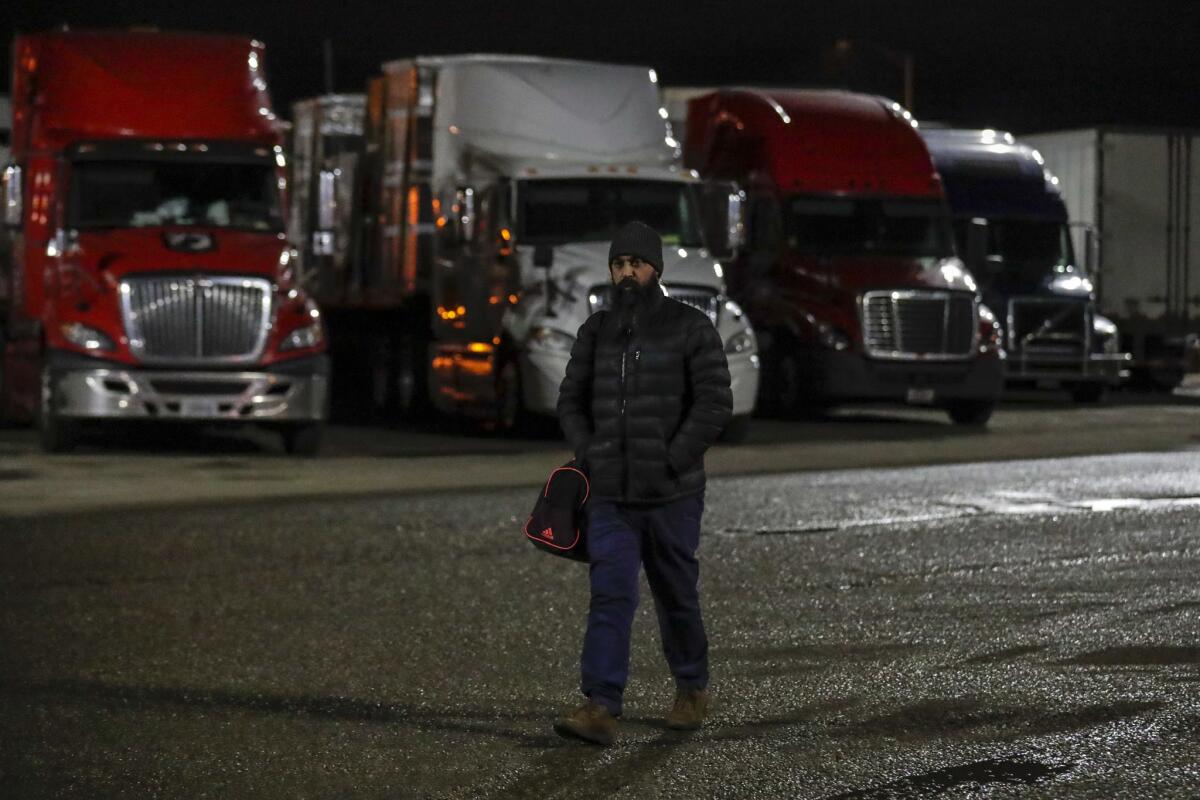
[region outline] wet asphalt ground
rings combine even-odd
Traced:
[[[616,746],[604,750],[561,740],[550,731],[553,718],[576,704],[577,660],[587,602],[586,568],[535,552],[518,533],[533,496],[528,488],[255,501],[225,500],[0,517],[0,797],[343,798],[349,797],[692,798],[1144,798],[1200,796],[1200,454],[1192,445],[1177,452],[722,477],[710,481],[701,548],[704,611],[710,634],[715,714],[698,734],[670,734],[661,724],[671,691],[646,590],[635,627],[632,677]]]

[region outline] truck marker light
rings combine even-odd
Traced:
[[[500,231],[500,235],[502,239],[506,242],[511,241],[512,235],[509,229],[503,227]]]
[[[481,354],[494,352],[494,348],[492,344],[483,342],[472,342],[468,344],[468,351],[472,353],[477,353]]]
[[[508,298],[510,304],[516,305],[519,299],[516,294],[515,294],[510,294]]]

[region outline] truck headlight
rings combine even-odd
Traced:
[[[751,328],[746,327],[732,335],[726,340],[724,347],[725,353],[731,355],[743,353],[752,351],[756,349],[756,340]]]
[[[92,327],[76,322],[63,324],[60,330],[66,340],[79,347],[91,351],[111,351],[116,349],[112,339],[102,332]]]
[[[1093,320],[1093,331],[1094,335],[1101,345],[1101,350],[1107,355],[1113,355],[1117,354],[1119,346],[1118,328],[1112,320],[1100,314],[1095,314]]]
[[[575,342],[574,337],[562,331],[546,327],[534,327],[531,332],[529,345],[544,349],[565,352],[570,352]]]
[[[1072,273],[1057,275],[1050,281],[1050,290],[1055,293],[1070,295],[1089,295],[1093,290],[1093,284],[1088,278]]]
[[[1003,329],[994,313],[988,306],[981,302],[978,306],[979,324],[979,331],[981,339],[981,350],[990,347],[1001,348],[1003,341]]]
[[[320,323],[314,323],[294,330],[286,336],[279,346],[279,352],[297,349],[304,349],[319,346],[324,340],[323,330]]]

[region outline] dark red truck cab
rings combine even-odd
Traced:
[[[293,250],[284,233],[284,156],[262,66],[263,45],[241,37],[153,32],[58,32],[19,36],[14,43],[12,156],[5,172],[5,234],[0,252],[0,413],[15,420],[37,419],[46,450],[69,450],[83,425],[123,420],[260,423],[280,430],[289,451],[315,450],[326,413],[328,366],[320,312],[293,280]]]
[[[688,104],[685,163],[705,177],[737,181],[746,193],[746,244],[725,275],[731,294],[750,316],[763,350],[763,380],[759,409],[778,414],[860,401],[895,401],[943,407],[957,424],[985,424],[1003,390],[1003,348],[994,316],[982,304],[974,280],[955,253],[951,220],[935,168],[909,112],[885,99],[837,91],[724,89],[694,97]]]

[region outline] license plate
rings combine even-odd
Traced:
[[[217,405],[215,401],[206,399],[193,399],[184,399],[181,401],[180,412],[181,416],[188,417],[198,417],[207,418],[217,416]]]
[[[910,388],[907,389],[907,402],[911,404],[928,404],[934,401],[935,394],[933,388]]]

